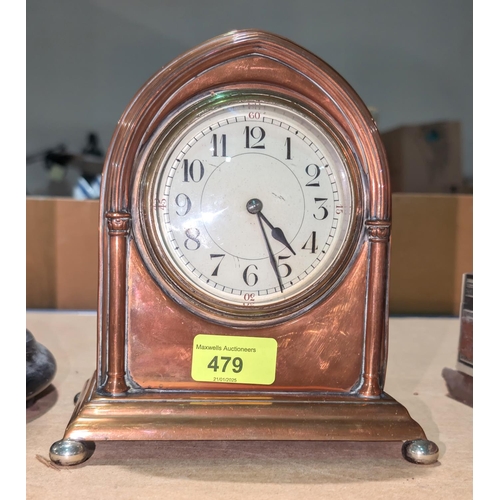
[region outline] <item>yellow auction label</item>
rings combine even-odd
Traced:
[[[192,359],[191,376],[196,381],[209,382],[271,385],[275,379],[277,352],[277,344],[276,339],[248,337],[199,334],[194,338]]]

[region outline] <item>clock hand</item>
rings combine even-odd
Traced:
[[[247,204],[247,208],[248,212],[253,214],[257,214],[259,225],[263,234],[271,265],[276,275],[280,288],[280,289],[283,294],[284,288],[280,274],[279,275],[278,267],[267,236],[262,222],[263,218],[261,211],[263,205],[261,201],[257,199],[251,199]]]
[[[270,260],[273,269],[276,275],[282,294],[284,289],[282,282],[281,277],[279,273],[275,257],[274,257],[269,241],[265,232],[264,227],[262,223],[262,215],[259,211],[257,214],[260,227],[264,236],[265,241]]]
[[[264,215],[262,212],[259,212],[262,219],[271,229],[271,234],[273,237],[275,239],[286,246],[293,254],[293,255],[297,255],[293,249],[286,238],[281,228],[273,226]]]

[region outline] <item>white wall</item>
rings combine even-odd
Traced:
[[[463,128],[463,168],[465,176],[472,178],[472,12],[472,0],[179,0],[27,0],[26,7],[26,142],[28,155],[64,142],[72,150],[81,151],[88,131],[97,131],[106,149],[119,117],[138,88],[162,66],[184,51],[214,36],[239,28],[259,28],[285,36],[320,56],[344,76],[368,105],[379,109],[378,124],[381,132],[401,125],[446,120],[460,120]],[[45,174],[28,167],[26,184],[35,190]]]

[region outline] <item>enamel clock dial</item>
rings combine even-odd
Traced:
[[[76,465],[90,458],[93,442],[159,440],[305,440],[402,441],[404,457],[416,463],[435,463],[439,452],[404,407],[384,392],[388,338],[388,290],[391,214],[391,199],[388,168],[381,138],[369,110],[349,84],[320,58],[284,38],[259,30],[241,30],[216,37],[179,56],[156,73],[139,90],[121,116],[107,152],[101,184],[99,240],[99,290],[96,369],[76,399],[75,409],[62,439],[51,446],[50,459],[60,465]]]
[[[210,96],[185,111],[172,141],[168,125],[162,129],[153,141],[146,157],[139,198],[141,229],[160,284],[183,303],[191,304],[194,312],[221,311],[226,321],[284,319],[303,310],[323,296],[343,270],[342,261],[353,239],[356,193],[342,142],[304,107],[283,98],[243,90],[219,94],[216,99]]]

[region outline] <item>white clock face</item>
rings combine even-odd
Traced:
[[[249,97],[227,100],[197,115],[167,147],[157,149],[154,171],[146,204],[153,220],[153,231],[161,257],[192,290],[194,295],[237,307],[250,308],[286,303],[288,299],[308,293],[336,262],[352,229],[353,215],[353,194],[346,161],[337,144],[321,127],[299,108],[285,101]]]

